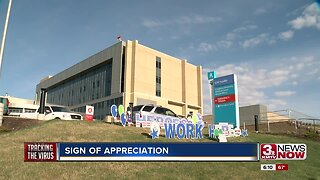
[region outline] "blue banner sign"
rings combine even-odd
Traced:
[[[219,77],[214,79],[214,86],[217,87],[226,85],[230,84],[234,84],[234,74],[230,75],[224,76],[223,77]]]
[[[213,104],[212,109],[214,117],[214,121],[213,119],[214,124],[225,123],[231,124],[235,127],[239,128],[240,126],[239,114],[238,97],[237,80],[237,76],[234,74],[225,76],[222,77],[214,78],[212,86],[211,85],[212,91],[213,100],[212,106]]]
[[[58,161],[258,161],[258,143],[57,143]]]

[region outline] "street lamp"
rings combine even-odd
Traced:
[[[8,8],[5,22],[3,33],[1,44],[0,51],[0,75],[1,73],[2,66],[3,54],[5,44],[6,36],[6,35],[8,24],[9,19],[10,15],[11,6],[12,2],[12,0],[9,0]]]

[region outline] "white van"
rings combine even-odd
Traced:
[[[38,105],[28,104],[16,104],[10,103],[8,108],[9,110],[9,116],[15,116],[19,117],[21,114],[26,113],[35,113],[39,107]]]
[[[46,105],[45,108],[45,120],[59,119],[64,120],[83,120],[83,118],[81,114],[71,112],[68,108],[64,106],[52,105]],[[39,107],[35,113],[22,113],[21,112],[20,117],[24,118],[37,119],[39,112]]]

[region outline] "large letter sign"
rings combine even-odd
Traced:
[[[212,84],[213,100],[214,124],[225,123],[231,124],[235,127],[239,128],[240,127],[239,116],[238,95],[237,82],[237,76],[234,74],[230,75],[216,78],[215,77]]]

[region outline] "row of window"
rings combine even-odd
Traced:
[[[35,113],[36,111],[36,109],[24,108],[19,108],[9,107],[9,113]]]
[[[68,80],[68,82],[61,84],[54,88],[48,89],[47,96],[47,100],[49,103],[63,105],[67,106],[71,106],[108,96],[111,94],[112,67],[112,63],[108,63],[101,66],[97,67],[87,72],[82,73],[72,80]]]
[[[118,106],[121,104],[123,104],[123,98],[121,97],[117,97],[119,98],[116,98],[100,102],[92,104],[90,105],[93,106],[94,106],[94,118],[99,120],[103,120],[105,116],[110,115],[111,115],[111,110],[110,110],[112,105],[114,104]],[[84,106],[80,107],[77,108],[71,110],[77,112],[85,113],[86,109],[86,107]]]
[[[156,96],[161,97],[161,59],[160,57],[156,57]]]

